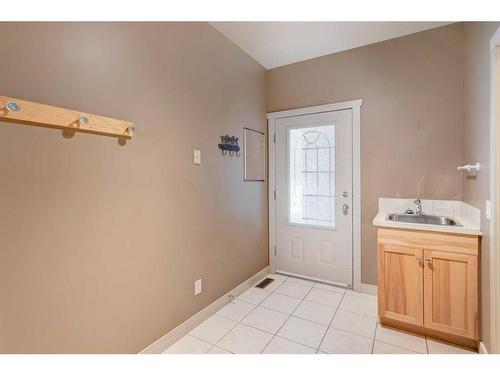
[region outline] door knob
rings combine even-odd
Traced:
[[[343,209],[343,213],[344,215],[348,215],[349,207],[347,204],[343,204],[342,209]]]

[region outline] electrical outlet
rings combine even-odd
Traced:
[[[193,151],[193,164],[196,165],[200,165],[201,163],[201,151],[196,149],[194,150]]]
[[[197,295],[201,293],[202,291],[202,279],[199,279],[195,281],[194,286],[194,295]]]

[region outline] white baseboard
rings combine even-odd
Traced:
[[[489,354],[483,342],[484,341],[480,341],[479,346],[479,354]]]
[[[377,296],[378,292],[378,289],[376,285],[362,283],[361,286],[361,292],[363,293],[372,295]]]
[[[238,296],[247,290],[264,277],[269,274],[270,270],[269,266],[268,266],[216,300],[206,307],[188,319],[172,330],[150,345],[141,351],[139,354],[160,354],[202,322],[219,310],[229,302],[228,295]]]

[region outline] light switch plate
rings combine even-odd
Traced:
[[[197,295],[201,293],[202,291],[202,279],[199,279],[195,281],[194,286],[194,295]]]
[[[491,220],[491,201],[489,200],[486,201],[485,214],[487,219],[490,220]]]
[[[201,151],[196,149],[194,150],[193,151],[193,164],[196,165],[200,165],[201,163]]]

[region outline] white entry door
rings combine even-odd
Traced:
[[[276,271],[334,283],[352,286],[353,281],[352,266],[352,109],[281,118],[276,121]]]

